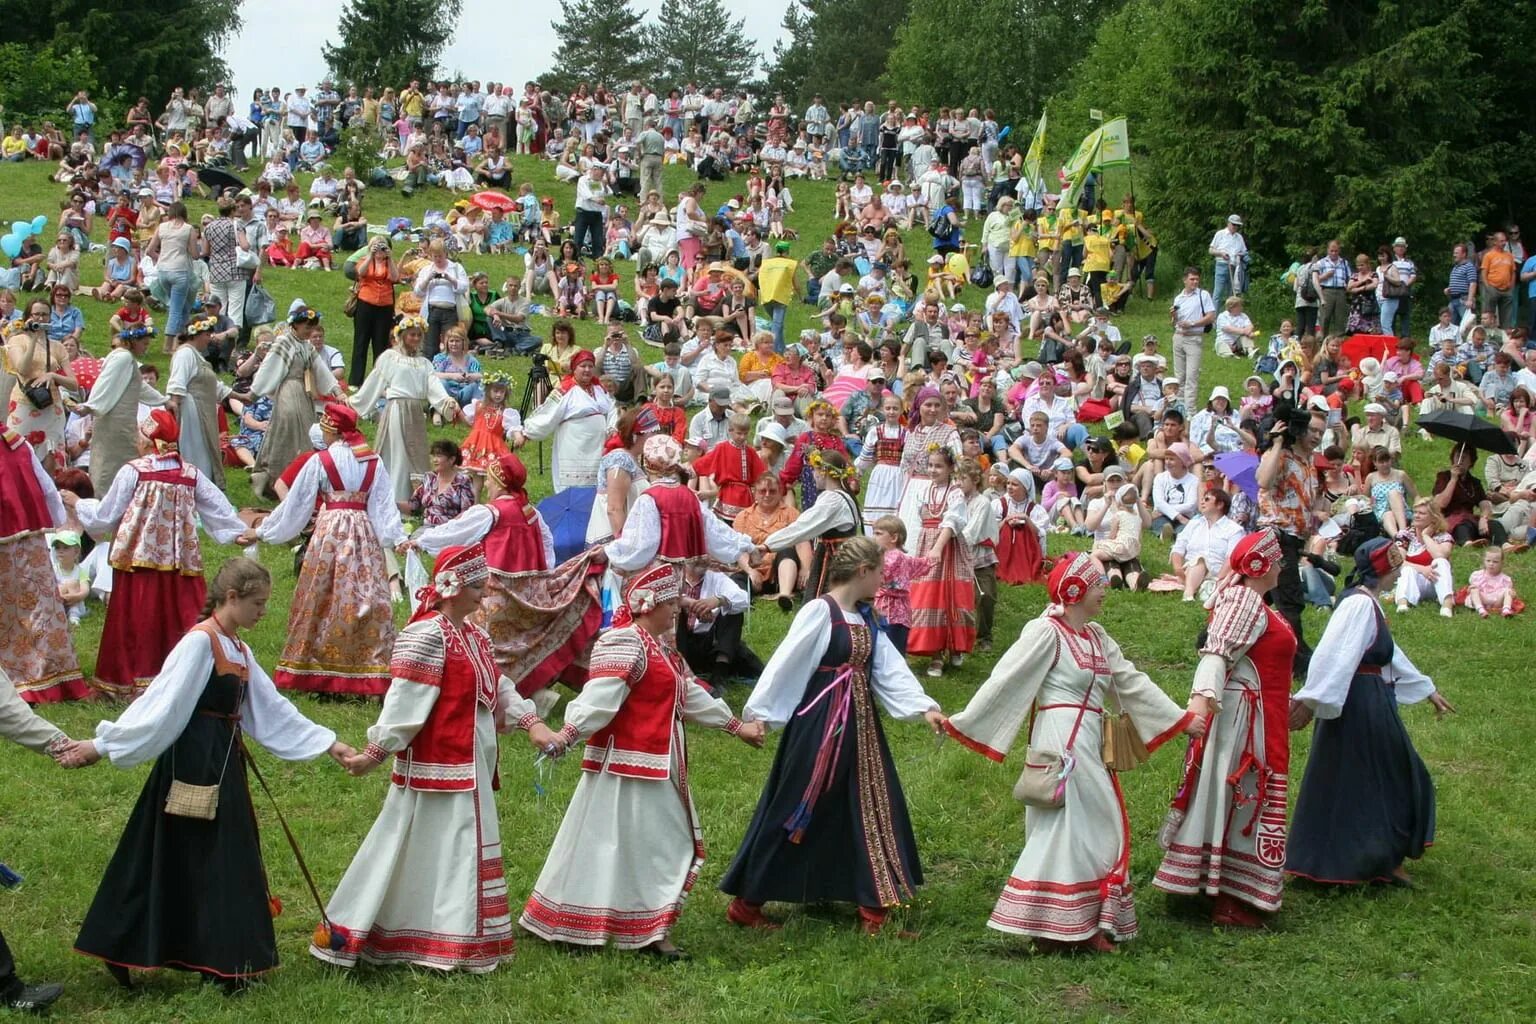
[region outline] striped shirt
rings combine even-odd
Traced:
[[[1478,271],[1477,266],[1472,260],[1463,260],[1453,265],[1450,271],[1448,283],[1450,298],[1464,299],[1467,295],[1471,286],[1477,281]]]

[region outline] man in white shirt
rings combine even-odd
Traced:
[[[709,389],[707,405],[691,419],[688,432],[689,441],[702,440],[705,451],[726,439],[729,427],[732,391],[729,387],[717,385]],[[701,373],[699,380],[703,383],[707,378]]]
[[[807,134],[812,140],[819,141],[823,140],[827,134],[830,126],[830,115],[820,95],[815,95],[811,104],[807,109],[804,116],[805,127]]]
[[[755,681],[762,671],[763,663],[741,638],[745,613],[750,602],[748,594],[724,573],[707,569],[707,558],[695,558],[685,562],[681,601],[682,626],[676,633],[678,651],[703,684],[718,692],[729,679]]]
[[[1189,469],[1194,459],[1187,443],[1176,442],[1169,446],[1164,470],[1154,477],[1152,489],[1153,530],[1160,533],[1164,541],[1172,541],[1176,533],[1198,514],[1199,480]]]
[[[1219,306],[1225,295],[1231,293],[1240,294],[1244,291],[1240,270],[1247,253],[1246,242],[1241,232],[1243,221],[1239,215],[1233,214],[1228,217],[1226,226],[1215,233],[1208,250],[1215,260],[1214,303]]]
[[[764,426],[771,422],[778,424],[784,433],[788,447],[792,447],[796,438],[810,429],[809,423],[796,415],[794,400],[781,392],[774,396],[771,407],[773,415],[759,419],[755,429],[754,437],[760,434]]]
[[[1201,358],[1203,354],[1205,333],[1217,317],[1218,303],[1211,294],[1201,288],[1200,271],[1195,267],[1187,267],[1184,277],[1184,290],[1174,297],[1170,311],[1170,317],[1174,330],[1173,342],[1174,374],[1180,381],[1181,399],[1185,409],[1196,409]]]
[[[1013,331],[1018,333],[1023,315],[1023,311],[1013,290],[1012,282],[1006,277],[998,277],[995,281],[995,291],[987,296],[984,305],[986,317],[985,322],[990,323],[993,314],[1000,311],[1006,313]]]
[[[1076,421],[1076,411],[1070,398],[1058,393],[1058,385],[1053,369],[1045,368],[1038,377],[1036,394],[1026,400],[1020,412],[1020,420],[1027,424],[1031,415],[1037,411],[1045,413],[1049,421],[1049,433],[1070,449],[1078,449],[1088,437],[1087,428]]]
[[[1526,349],[1523,354],[1524,362],[1524,367],[1515,373],[1515,382],[1517,387],[1525,387],[1531,394],[1536,395],[1536,349]]]
[[[579,257],[585,252],[594,260],[604,252],[603,224],[607,208],[607,196],[611,194],[611,190],[604,179],[605,165],[595,161],[589,167],[587,174],[578,179],[576,195],[576,210],[571,237]],[[591,244],[583,246],[589,240]]]
[[[1233,545],[1245,535],[1242,527],[1228,516],[1231,496],[1218,489],[1206,489],[1198,501],[1199,515],[1192,517],[1180,531],[1170,553],[1170,564],[1173,571],[1184,583],[1184,601],[1194,601],[1203,582],[1208,578],[1215,579],[1226,566]]]
[[[917,185],[923,196],[924,203],[929,211],[938,211],[945,203],[946,196],[951,189],[958,188],[960,182],[949,174],[943,163],[935,157],[927,165],[928,169],[917,178]]]

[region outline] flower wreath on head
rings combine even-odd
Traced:
[[[146,337],[152,337],[156,335],[156,330],[153,325],[141,325],[128,328],[120,332],[119,337],[124,340],[135,340]]]
[[[401,318],[395,328],[395,334],[403,334],[406,330],[416,329],[425,332],[427,328],[426,320],[419,316],[409,315]]]
[[[183,337],[192,337],[198,334],[210,332],[216,328],[218,322],[216,317],[207,317],[187,323],[183,333]]]
[[[825,409],[835,415],[837,411],[831,403],[824,399],[818,397],[809,402],[806,408],[806,414],[808,418],[813,415],[820,409]]]
[[[845,481],[857,476],[857,470],[851,465],[840,468],[832,466],[819,450],[813,450],[807,458],[809,465],[814,469],[833,479],[840,481]]]
[[[482,381],[483,387],[499,386],[506,389],[510,392],[514,385],[514,379],[511,374],[503,370],[494,370],[484,375]]]

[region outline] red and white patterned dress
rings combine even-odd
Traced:
[[[346,939],[342,950],[310,946],[314,957],[348,968],[361,961],[486,973],[513,956],[514,944],[494,794],[498,721],[526,726],[538,720],[533,705],[499,679],[487,635],[472,623],[459,627],[439,612],[405,626],[394,646],[390,669],[392,680],[377,723],[369,729],[367,752],[381,762],[394,755],[390,785],[382,809],[327,906],[327,916]]]
[[[59,598],[44,531],[63,523],[66,511],[53,483],[25,438],[7,430],[0,437],[0,578],[7,581],[8,597],[0,603],[0,671],[9,676],[19,695],[31,704],[78,699],[88,694],[68,630],[65,606]]]
[[[1029,722],[1028,751],[1062,755],[1070,751],[1074,764],[1066,780],[1065,804],[1059,808],[1025,807],[1026,844],[989,918],[988,926],[1003,932],[1063,942],[1084,942],[1102,930],[1117,942],[1135,937],[1137,926],[1130,876],[1130,829],[1120,785],[1102,761],[1102,718],[1107,699],[1132,716],[1137,732],[1151,751],[1182,730],[1192,717],[1125,658],[1118,646],[1096,623],[1079,632],[1049,614],[1030,621],[964,710],[950,719],[946,729],[962,744],[994,761],[1003,761],[1021,729]]]
[[[384,546],[395,547],[404,536],[388,472],[377,455],[364,449],[360,454],[339,441],[306,463],[286,497],[257,530],[264,542],[282,544],[293,540],[313,518],[316,526],[305,553],[290,608],[289,631],[273,677],[283,689],[376,696],[384,693],[390,682],[389,656],[396,637]]]
[[[966,524],[966,502],[958,486],[948,485],[942,489],[930,486],[919,508],[921,526],[916,553],[931,560],[929,568],[911,583],[909,591],[912,615],[906,654],[917,656],[961,655],[974,649],[976,635],[975,586],[971,556],[962,534]],[[949,528],[953,534],[939,558],[931,559],[931,550],[943,528]]]
[[[689,785],[684,721],[735,732],[741,725],[724,701],[712,697],[656,638],[638,626],[613,629],[600,638],[591,656],[591,679],[566,710],[566,739],[588,738],[581,764],[583,773],[538,880],[520,918],[520,927],[548,941],[638,950],[667,938],[696,879],[706,853]]]

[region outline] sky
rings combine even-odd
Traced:
[[[332,38],[345,0],[261,0],[243,5],[244,27],[226,46],[223,55],[233,74],[233,94],[247,98],[255,88],[278,86],[286,91],[302,83],[313,89],[326,72],[320,46]],[[547,71],[558,42],[550,22],[561,13],[556,0],[464,0],[455,37],[439,61],[445,69],[461,71],[467,78],[521,83]],[[744,17],[746,30],[766,57],[780,36],[780,23],[789,0],[723,0],[732,17]],[[634,6],[646,19],[654,16],[662,0],[635,0]],[[495,32],[481,29],[486,24],[495,24]]]

